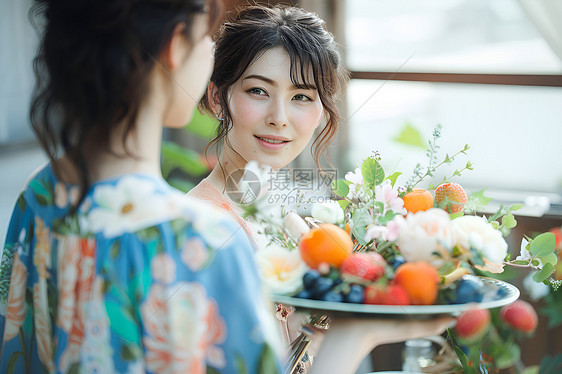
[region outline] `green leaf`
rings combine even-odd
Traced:
[[[134,317],[133,317],[128,309],[116,302],[106,300],[105,305],[109,319],[110,319],[111,329],[122,339],[135,344],[140,344],[140,337],[138,327]]]
[[[335,180],[333,181],[332,182],[331,187],[334,193],[339,196],[344,197],[348,196],[349,190],[349,189],[347,181],[343,180]]]
[[[496,365],[499,369],[503,369],[507,368],[511,366],[520,359],[520,353],[521,355],[520,349],[518,345],[512,343],[510,344],[504,345],[502,351],[494,357],[494,361]]]
[[[522,208],[523,206],[523,204],[515,204],[509,207],[510,212],[511,211],[516,211]]]
[[[208,167],[203,161],[202,156],[196,152],[182,147],[173,142],[167,141],[162,141],[162,171],[164,176],[167,177],[171,171],[177,168],[192,176],[199,176],[207,172],[208,172]]]
[[[555,237],[554,233],[550,232],[545,233],[541,234],[536,237],[532,240],[530,248],[530,252],[533,256],[540,257],[545,256],[555,251]]]
[[[142,358],[142,351],[139,347],[138,345],[132,344],[123,344],[121,350],[121,358],[126,361],[137,361],[137,359]]]
[[[7,364],[6,369],[6,374],[10,374],[14,373],[17,363],[19,356],[20,358],[21,355],[24,360],[25,358],[22,352],[14,352],[10,357]]]
[[[468,358],[464,352],[461,349],[458,343],[453,329],[447,327],[447,332],[448,338],[451,342],[451,346],[452,346],[464,370],[464,374],[475,374],[476,372],[473,367],[468,365]]]
[[[456,218],[462,217],[465,214],[463,213],[465,212],[461,211],[456,213],[450,214],[450,219],[452,220]]]
[[[556,254],[555,253],[551,253],[545,256],[538,257],[536,258],[540,259],[543,264],[544,264],[548,263],[553,265],[554,266],[557,264],[558,258]]]
[[[465,212],[469,213],[470,212],[474,212],[488,205],[493,199],[488,197],[484,196],[485,189],[481,190],[473,193],[468,196],[467,203],[465,207]]]
[[[187,180],[178,178],[169,178],[167,181],[170,185],[179,190],[185,193],[186,193],[192,189],[195,185],[195,184]]]
[[[243,358],[238,354],[235,356],[235,360],[236,372],[239,374],[248,374],[248,369],[245,363]]]
[[[390,181],[392,186],[394,186],[398,177],[403,173],[400,172],[394,172],[394,173],[386,177],[385,180],[389,180]]]
[[[366,228],[367,225],[373,222],[372,218],[369,212],[366,208],[360,208],[353,213],[352,217],[353,225],[352,232],[355,237],[359,243],[363,245],[368,244],[365,240]]]
[[[515,219],[513,214],[509,212],[502,218],[502,226],[509,229],[513,228],[517,225],[517,221]]]
[[[385,176],[384,170],[377,160],[369,156],[363,163],[361,169],[365,185],[369,186],[378,185],[384,180]]]
[[[192,118],[190,122],[185,126],[185,130],[191,133],[204,138],[210,139],[216,135],[217,128],[219,122],[214,118],[204,113],[199,112],[199,110],[195,110]]]
[[[405,125],[398,135],[393,140],[399,143],[420,148],[424,151],[426,148],[426,143],[423,139],[419,131],[415,128],[409,123],[406,123]]]
[[[539,370],[539,374],[554,374],[562,372],[562,354],[558,354],[558,355],[553,357],[545,356],[541,362],[540,368]]]
[[[273,374],[278,373],[277,366],[277,357],[274,352],[272,348],[267,344],[265,344],[260,355],[258,363],[258,373],[269,374]]]
[[[532,279],[538,283],[543,282],[547,279],[554,270],[554,266],[550,263],[546,263],[548,264],[544,264],[543,268],[539,271],[538,271],[533,275]]]
[[[350,203],[350,201],[346,200],[337,200],[338,203],[342,209],[342,210],[346,211],[345,210]]]

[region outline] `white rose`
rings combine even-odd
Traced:
[[[508,246],[501,233],[497,230],[489,223],[482,218],[475,216],[463,216],[453,220],[453,225],[458,237],[458,244],[466,249],[471,248],[477,251],[485,259],[494,264],[502,264],[507,254]]]
[[[283,224],[286,229],[293,239],[298,242],[303,234],[305,234],[311,229],[301,216],[294,212],[290,212],[283,218]]]
[[[440,252],[444,249],[450,251],[456,241],[456,236],[449,216],[443,209],[432,208],[426,211],[420,211],[414,214],[409,213],[405,219],[401,216],[397,216],[393,221],[400,227],[397,243],[400,251],[407,261],[428,261],[432,258],[433,252]]]
[[[311,212],[312,216],[318,220],[326,223],[337,224],[343,223],[344,219],[344,213],[341,207],[338,202],[331,200],[321,203],[317,203],[313,205]]]
[[[523,283],[523,288],[527,291],[529,295],[531,300],[536,301],[548,295],[550,291],[550,287],[541,282],[539,283],[535,281],[532,277],[537,272],[531,272],[524,278]]]
[[[256,260],[261,277],[266,286],[272,292],[279,294],[289,294],[293,293],[302,286],[302,277],[308,268],[302,259],[298,250],[289,251],[288,249],[281,247],[272,243],[268,246],[259,250],[256,254]]]

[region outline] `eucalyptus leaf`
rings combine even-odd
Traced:
[[[544,282],[551,275],[554,270],[554,266],[550,263],[546,263],[541,270],[537,271],[532,277],[533,280],[539,283]]]
[[[549,263],[553,265],[554,266],[557,264],[558,258],[556,254],[555,253],[551,253],[545,256],[538,257],[541,261],[544,264]]]
[[[538,257],[542,257],[554,252],[555,248],[555,237],[554,233],[550,232],[546,232],[539,235],[532,240],[530,248],[530,253],[534,256]]]
[[[363,245],[368,244],[365,240],[366,228],[367,225],[373,222],[372,218],[369,212],[366,208],[360,208],[355,211],[352,216],[353,225],[352,232],[355,237],[359,243]]]
[[[507,213],[502,219],[502,226],[509,229],[513,228],[517,225],[517,221],[515,219],[513,214],[511,213]]]

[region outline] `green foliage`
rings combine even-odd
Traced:
[[[265,344],[260,355],[258,365],[258,373],[269,374],[274,374],[278,373],[277,366],[277,359],[275,353],[272,348],[272,347],[267,344]]]
[[[335,195],[346,198],[345,197],[348,195],[349,191],[349,187],[348,187],[350,182],[345,180],[333,180],[331,184],[332,189]]]
[[[202,160],[201,156],[196,152],[182,147],[173,142],[168,141],[164,141],[162,145],[162,171],[165,178],[169,176],[171,171],[177,168],[185,172],[190,175],[199,176],[207,172],[208,168]]]
[[[195,110],[191,121],[183,128],[188,132],[203,138],[210,139],[216,135],[217,127],[219,122],[214,118],[208,115],[200,113],[198,110]]]
[[[355,209],[352,215],[353,226],[352,227],[352,233],[357,240],[362,246],[368,243],[365,240],[366,228],[369,224],[373,222],[373,219],[369,211],[366,207]]]
[[[409,123],[406,123],[400,132],[394,140],[399,143],[420,148],[424,150],[426,146],[422,136],[418,130]]]
[[[544,357],[541,363],[539,371],[539,374],[552,374],[561,373],[562,371],[562,355],[558,355],[553,357],[549,356]]]
[[[562,291],[558,290],[559,291],[551,291],[545,298],[546,306],[540,310],[541,314],[547,316],[549,320],[548,323],[548,327],[551,328],[562,325]]]
[[[361,169],[365,185],[369,188],[381,184],[385,178],[385,173],[383,169],[378,160],[373,157],[367,157],[363,163]]]
[[[440,147],[437,142],[441,136],[442,125],[437,125],[434,129],[431,140],[429,141],[426,153],[427,159],[427,166],[422,166],[419,162],[415,167],[411,178],[406,182],[405,186],[406,192],[409,192],[427,177],[434,177],[437,169],[444,165],[453,163],[460,154],[466,154],[470,148],[467,144],[459,151],[451,155],[447,154],[445,156],[441,162],[439,162],[438,154]],[[472,163],[468,160],[464,168],[456,169],[450,177],[444,177],[442,181],[436,185],[438,185],[446,182],[451,178],[457,176],[461,176],[465,170],[473,170]],[[435,185],[431,184],[430,189],[435,188]]]

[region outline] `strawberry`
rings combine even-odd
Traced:
[[[435,191],[435,205],[442,208],[452,214],[460,212],[464,209],[464,207],[467,202],[467,196],[463,188],[459,184],[455,183],[444,183],[439,185]]]
[[[527,302],[523,300],[518,300],[511,304],[502,307],[500,311],[500,317],[511,327],[516,330],[529,334],[534,332],[538,323],[538,317],[534,308]]]
[[[490,324],[491,316],[489,309],[470,309],[465,311],[457,318],[457,322],[454,329],[458,338],[460,343],[466,345],[473,344],[481,340],[486,333]]]
[[[410,300],[407,291],[402,285],[391,283],[385,287],[378,284],[371,285],[365,288],[364,301],[365,304],[390,305],[410,305]]]
[[[342,276],[348,275],[349,276],[362,278],[371,281],[375,281],[385,274],[385,267],[386,263],[384,259],[380,254],[373,252],[355,252],[343,261],[340,270]]]

